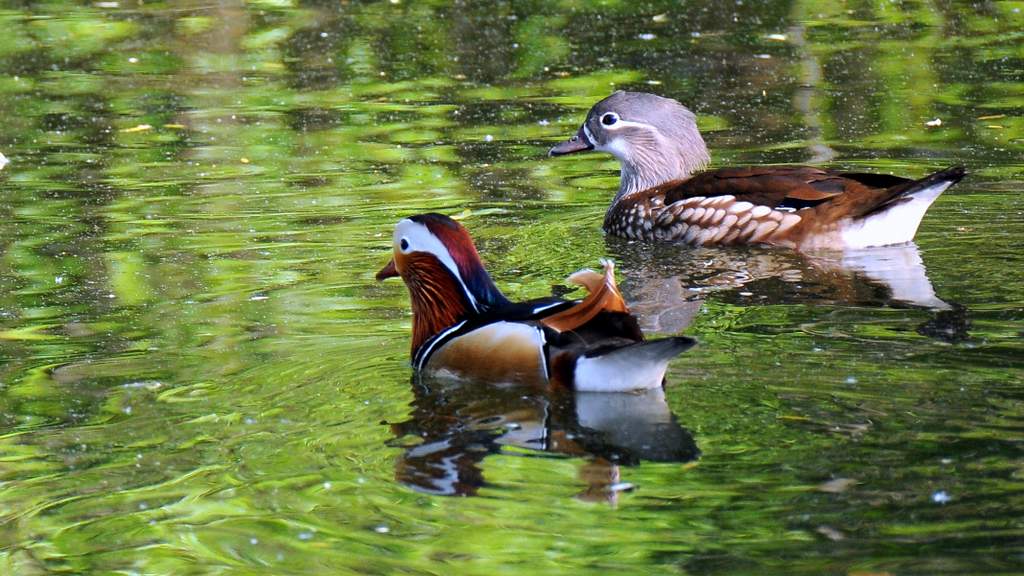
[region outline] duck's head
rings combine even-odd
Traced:
[[[619,197],[673,180],[685,178],[706,166],[710,160],[709,153],[697,127],[695,115],[675,100],[648,93],[617,91],[593,106],[576,135],[550,149],[549,156],[557,156],[593,150],[611,153],[621,162],[621,180]]]
[[[497,288],[482,264],[472,239],[463,226],[446,216],[434,213],[413,216],[402,220],[397,224],[393,237],[393,259],[375,275],[377,280],[400,276],[409,290],[414,316],[412,351],[433,335],[473,314],[478,314],[509,303]]]

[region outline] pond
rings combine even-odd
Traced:
[[[0,7],[0,151],[9,161],[0,174],[0,567],[5,574],[759,574],[1010,574],[1024,570],[1024,6],[1000,1],[470,2],[273,0],[37,2],[15,0]],[[618,163],[607,154],[546,158],[548,147],[574,133],[590,106],[619,87],[675,97],[696,111],[715,165],[802,163],[916,177],[961,162],[970,172],[929,210],[913,245],[843,254],[807,254],[768,248],[699,249],[620,240],[601,233],[601,220],[618,183]],[[390,255],[390,234],[398,219],[427,210],[457,216],[473,235],[497,283],[513,300],[563,293],[567,274],[612,258],[624,293],[648,331],[696,337],[700,344],[672,362],[663,394],[548,396],[507,387],[416,379],[408,364],[411,312],[402,282],[373,280]]]

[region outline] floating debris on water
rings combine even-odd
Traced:
[[[942,120],[939,118],[935,118],[935,119],[925,122],[925,125],[931,127],[938,127],[942,125]]]
[[[816,488],[819,491],[829,493],[840,493],[844,492],[853,486],[857,484],[856,480],[848,478],[836,478],[819,484]]]
[[[845,534],[838,530],[829,526],[822,525],[816,528],[816,532],[822,535],[832,541],[840,541],[846,539]]]

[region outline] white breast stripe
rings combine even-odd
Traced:
[[[543,329],[538,327],[536,329],[539,335],[541,344],[540,348],[541,350],[541,364],[543,368],[544,379],[545,381],[550,380],[548,368],[548,349],[545,335]]]
[[[426,342],[417,353],[414,363],[415,369],[422,370],[436,346],[446,340],[446,337],[458,330],[467,322],[464,320],[441,332]]]

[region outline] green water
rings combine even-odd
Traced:
[[[1012,574],[1024,568],[1024,2],[938,2],[414,2],[31,2],[0,3],[0,150],[10,161],[0,175],[0,574]],[[914,176],[959,162],[972,173],[932,207],[913,246],[848,256],[799,254],[758,248],[718,250],[637,244],[603,237],[599,224],[618,179],[615,160],[600,155],[547,159],[546,148],[573,133],[590,105],[619,86],[671,95],[697,111],[716,165],[822,161],[825,165]],[[577,269],[613,257],[624,291],[649,329],[695,335],[701,344],[672,363],[664,398],[545,397],[515,389],[416,381],[407,365],[410,318],[406,292],[399,282],[374,283],[373,275],[389,257],[391,228],[400,217],[429,210],[462,215],[499,285],[515,299],[548,295]]]

